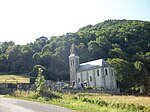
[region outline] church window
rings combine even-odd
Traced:
[[[113,69],[111,69],[112,77],[113,75]]]
[[[90,81],[92,81],[92,76],[90,76]]]
[[[71,65],[74,65],[74,61],[73,59],[73,64]]]
[[[71,61],[71,67],[72,65],[72,59]]]
[[[106,68],[105,70],[105,74],[108,75],[108,72]]]
[[[72,83],[73,87],[75,84],[74,80]]]
[[[80,82],[80,78],[78,78],[78,82]]]
[[[99,76],[99,70],[97,70],[97,76]]]

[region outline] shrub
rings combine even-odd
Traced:
[[[90,86],[87,86],[86,89],[93,89],[95,87]]]
[[[31,77],[30,80],[30,84],[34,84],[36,79],[33,77]]]
[[[78,100],[78,98],[76,97],[74,97],[71,99]]]
[[[36,91],[37,89],[38,94],[42,95],[43,93],[46,89],[45,78],[42,74],[42,70],[43,71],[40,67],[38,70],[38,76],[37,76],[35,84],[37,88]]]
[[[107,106],[109,104],[107,102],[100,99],[99,100],[86,98],[81,99],[83,100],[81,101],[86,102],[93,104],[96,104],[100,106]]]
[[[54,94],[49,90],[45,90],[43,91],[42,91],[41,95],[42,97],[46,97],[50,99],[55,98],[63,98],[59,96],[55,94]]]
[[[29,98],[33,99],[37,99],[41,96],[37,93],[33,92],[31,94],[31,91],[29,95],[26,96]]]

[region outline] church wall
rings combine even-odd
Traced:
[[[106,88],[109,89],[110,87],[110,78],[109,69],[108,68],[104,68],[104,72],[106,84]]]
[[[87,77],[88,79],[87,75],[87,71],[83,71],[85,72],[82,72],[82,77],[83,83],[87,83],[87,85],[89,85],[88,82]]]
[[[77,83],[81,84],[82,83],[81,72],[79,73],[77,73]]]
[[[102,80],[101,85],[102,83],[102,87],[106,88],[106,81],[105,77],[104,68],[101,68],[101,72]]]
[[[89,86],[94,86],[94,74],[93,70],[89,70],[88,73],[88,78]]]
[[[76,78],[77,83],[82,84],[86,83],[88,87],[89,86],[93,86],[104,87],[106,89],[115,89],[117,88],[116,83],[114,72],[113,68],[109,67],[105,67],[103,68],[99,68],[92,70],[85,71],[77,73]]]
[[[105,72],[106,77],[105,75],[106,82],[106,85],[107,89],[116,89],[116,82],[115,81],[114,70],[110,67],[105,68],[107,69],[108,73],[106,76],[106,70]]]
[[[110,87],[112,90],[114,86],[113,85],[113,77],[112,68],[109,68],[110,80]]]
[[[102,76],[101,69],[102,68],[97,68],[99,69],[95,69],[95,74],[96,82],[96,86],[100,86],[98,87],[103,86]]]
[[[113,89],[117,89],[116,78],[115,80],[114,70],[112,68],[112,79],[113,85]]]

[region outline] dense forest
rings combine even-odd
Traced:
[[[68,57],[70,53],[70,47],[72,43],[75,43],[77,52],[80,57],[80,63],[97,59],[102,58],[112,65],[115,69],[117,82],[118,82],[118,87],[122,90],[127,91],[134,90],[138,90],[140,87],[142,91],[146,92],[150,91],[150,22],[146,21],[132,20],[106,20],[106,21],[99,23],[95,25],[88,25],[80,29],[75,33],[68,33],[64,35],[60,36],[53,36],[49,38],[44,36],[37,38],[32,44],[32,42],[25,45],[17,45],[12,41],[3,43],[0,48],[0,73],[19,74],[28,74],[29,76],[36,77],[37,73],[37,68],[40,67],[43,69],[43,73],[46,79],[55,80],[59,79],[60,80],[69,80],[69,72]]]

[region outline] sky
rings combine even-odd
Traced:
[[[28,43],[33,42],[38,38],[42,36],[45,36],[49,38],[52,36],[57,36],[65,34],[69,32],[73,32],[72,33],[76,32],[81,28],[90,24],[93,25],[105,21],[103,20],[114,19],[140,20],[149,21],[150,21],[150,0],[0,0],[0,40],[1,42],[8,41],[13,41],[17,44],[21,44],[22,45]]]

